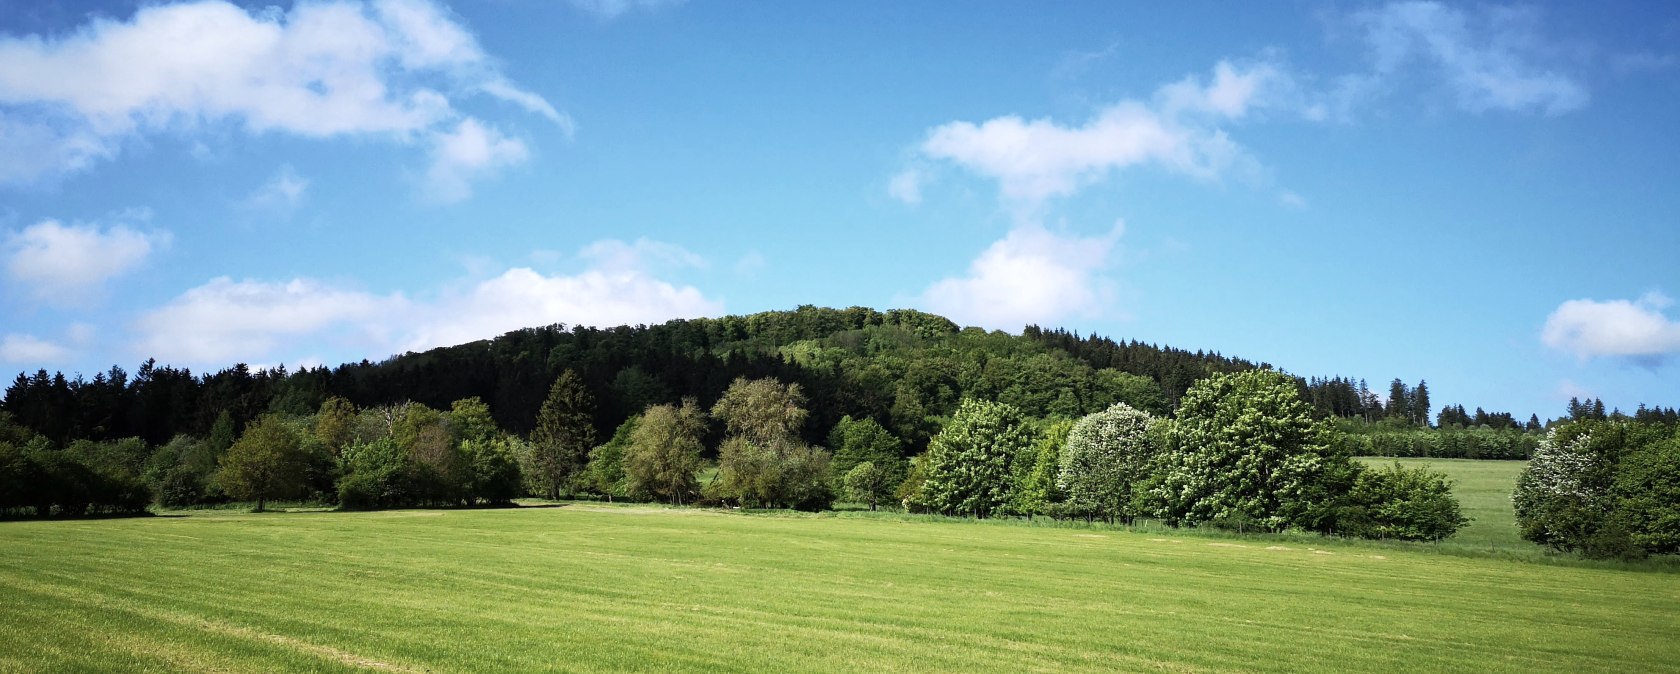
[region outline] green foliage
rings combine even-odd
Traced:
[[[860,463],[872,463],[883,479],[895,485],[903,479],[907,465],[902,457],[903,442],[872,418],[855,419],[845,415],[832,429],[828,437],[829,448],[833,451],[833,466],[836,473],[844,474]]]
[[[833,475],[828,452],[805,444],[789,435],[763,443],[743,436],[731,436],[719,447],[719,469],[717,482],[708,488],[708,495],[725,500],[732,500],[745,507],[774,508],[791,508],[803,510],[818,510],[828,507],[833,501]]]
[[[623,459],[626,489],[632,497],[659,500],[679,505],[692,501],[698,490],[695,474],[700,465],[701,437],[705,428],[705,415],[693,399],[685,399],[680,407],[665,404],[649,407],[631,433],[629,446],[625,450]]]
[[[719,449],[719,480],[708,489],[709,496],[751,507],[785,507],[812,510],[828,507],[833,499],[833,478],[828,451],[806,445],[796,435],[806,416],[803,394],[797,384],[784,385],[773,379],[746,380],[737,378],[713,408],[713,415],[724,422],[729,434]]]
[[[624,456],[631,443],[634,432],[641,419],[641,416],[633,416],[618,426],[609,442],[591,449],[589,461],[581,480],[583,489],[606,497],[609,501],[616,497],[629,496],[624,465]]]
[[[1622,460],[1615,477],[1611,492],[1617,501],[1617,516],[1627,529],[1632,543],[1650,554],[1680,554],[1680,436],[1665,440],[1652,442],[1631,452]]]
[[[1095,371],[1097,396],[1095,401],[1099,409],[1106,409],[1114,404],[1121,403],[1153,415],[1164,415],[1171,411],[1171,407],[1159,384],[1149,377],[1112,369],[1104,369]]]
[[[393,438],[385,437],[370,441],[356,440],[342,450],[341,457],[344,475],[337,484],[339,506],[346,510],[368,510],[411,505],[419,501],[412,468],[402,447]]]
[[[297,436],[280,416],[266,415],[250,425],[222,458],[216,479],[219,485],[234,498],[256,501],[255,511],[261,512],[269,499],[290,497],[300,494],[305,484],[308,459]]]
[[[1059,462],[1058,484],[1067,497],[1067,510],[1069,514],[1128,522],[1141,515],[1139,491],[1150,475],[1160,452],[1150,436],[1152,417],[1123,403],[1117,403],[1111,408],[1082,417],[1071,428]]]
[[[1680,532],[1680,514],[1673,477],[1680,475],[1680,454],[1663,426],[1585,416],[1552,428],[1520,476],[1512,499],[1523,538],[1555,548],[1598,558],[1630,558],[1675,552]]]
[[[1346,497],[1337,521],[1337,532],[1346,535],[1365,538],[1412,540],[1442,540],[1451,536],[1470,521],[1461,514],[1459,502],[1452,493],[1452,484],[1445,474],[1423,468],[1407,468],[1398,463],[1383,468],[1361,470],[1353,487]]]
[[[867,503],[872,511],[877,509],[877,503],[890,495],[896,483],[887,472],[877,469],[872,462],[865,461],[856,465],[844,475],[842,481],[847,497],[855,502]]]
[[[1492,459],[1528,459],[1542,436],[1512,426],[1498,427],[1483,425],[1467,427],[1447,426],[1437,429],[1415,426],[1402,419],[1386,419],[1375,424],[1356,419],[1344,419],[1336,422],[1349,453],[1362,456]]]
[[[1330,463],[1346,464],[1348,460],[1330,450],[1327,425],[1313,419],[1310,407],[1299,398],[1296,380],[1271,370],[1252,370],[1240,373],[1213,375],[1190,388],[1182,399],[1177,418],[1163,426],[1164,454],[1160,469],[1150,489],[1150,497],[1168,521],[1178,524],[1253,527],[1275,531],[1290,526],[1316,527],[1314,512],[1322,512],[1330,495],[1320,482],[1334,467]]]
[[[1012,485],[1013,463],[1030,445],[1033,438],[1018,409],[1006,404],[966,398],[959,406],[951,421],[932,441],[927,455],[926,476],[921,498],[932,510],[946,514],[968,515],[983,518],[995,513],[1008,502]]]
[[[805,408],[806,399],[798,383],[784,385],[773,378],[755,379],[736,378],[711,410],[712,416],[724,422],[728,435],[745,438],[760,443],[766,443],[797,434],[809,413]]]
[[[566,370],[556,378],[538,415],[536,428],[531,437],[530,463],[526,468],[527,478],[535,482],[548,498],[557,498],[568,488],[575,477],[586,466],[589,450],[595,445],[596,431],[593,425],[594,399],[574,370]]]
[[[1062,452],[1074,424],[1073,420],[1059,419],[1044,424],[1024,458],[1015,461],[1014,478],[1008,508],[1010,514],[1026,516],[1060,514],[1059,505],[1065,496],[1058,484]]]
[[[494,419],[488,406],[479,398],[475,396],[454,401],[448,416],[448,421],[456,437],[463,441],[489,442],[500,438],[503,434]]]
[[[224,408],[216,417],[209,434],[208,441],[212,452],[219,457],[231,447],[238,437],[232,414]]]
[[[493,505],[507,505],[522,493],[522,480],[518,459],[523,450],[524,442],[510,435],[471,438],[461,441],[461,452],[465,457],[469,472],[469,481],[466,487],[469,499]]]
[[[144,477],[156,495],[161,506],[176,508],[225,500],[225,495],[215,482],[216,458],[208,442],[182,434],[156,450],[148,459],[144,471]]]
[[[905,479],[901,481],[894,491],[894,497],[907,512],[928,512],[930,507],[925,498],[925,487],[927,479],[928,454],[924,453],[912,457],[909,461]]]
[[[321,405],[315,417],[313,432],[316,438],[328,448],[335,457],[353,439],[358,412],[354,404],[342,397],[334,396],[325,400]]]

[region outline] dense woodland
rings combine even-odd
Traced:
[[[46,515],[137,511],[154,502],[174,506],[225,501],[306,498],[352,508],[506,503],[521,495],[623,498],[815,509],[841,498],[952,514],[1085,517],[1127,521],[1143,515],[1177,523],[1303,529],[1398,538],[1439,538],[1457,528],[1456,509],[1438,476],[1348,467],[1351,455],[1529,459],[1564,422],[1634,425],[1666,438],[1680,421],[1673,408],[1606,412],[1602,401],[1572,401],[1565,419],[1546,422],[1448,404],[1435,413],[1426,384],[1393,380],[1381,397],[1362,380],[1284,376],[1267,363],[1028,326],[1020,336],[959,326],[923,312],[802,307],[798,310],[605,329],[556,326],[515,331],[494,339],[332,368],[253,370],[241,364],[206,376],[148,361],[131,374],[116,366],[89,379],[42,372],[18,375],[0,403],[0,511]],[[1214,465],[1255,448],[1220,444],[1235,421],[1206,422],[1242,405],[1267,407],[1279,426],[1255,430],[1297,437],[1278,467],[1313,464],[1286,498],[1270,493],[1212,505],[1169,501],[1226,477],[1176,475],[1159,461],[1173,452],[1227,451]],[[1245,372],[1268,372],[1261,389],[1209,394]],[[706,486],[693,482],[702,461],[717,461],[718,477]],[[952,486],[946,476],[991,474],[976,484]]]

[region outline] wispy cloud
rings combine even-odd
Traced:
[[[279,167],[273,175],[246,198],[242,205],[249,209],[270,212],[283,215],[289,214],[301,204],[311,183],[309,179],[302,176],[288,163]]]
[[[579,10],[592,15],[602,20],[612,20],[629,13],[641,11],[656,11],[676,6],[682,4],[685,0],[568,0],[573,7]]]
[[[1389,86],[1387,81],[1416,68],[1442,80],[1458,106],[1473,113],[1492,110],[1560,114],[1584,108],[1591,98],[1584,84],[1558,67],[1547,67],[1549,38],[1540,32],[1538,13],[1532,10],[1504,8],[1464,9],[1437,2],[1419,1],[1391,3],[1352,15],[1351,19],[1370,48],[1374,72],[1346,81],[1369,94]]]

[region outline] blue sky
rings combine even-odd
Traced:
[[[1661,3],[1570,5],[1255,3],[757,3],[517,0],[446,4],[415,0],[283,4],[0,1],[0,368],[91,373],[150,357],[203,371],[233,364],[333,364],[493,336],[517,327],[555,323],[609,325],[818,305],[920,308],[1011,333],[1029,322],[1268,361],[1298,374],[1429,380],[1433,401],[1556,417],[1570,396],[1599,396],[1612,406],[1680,403],[1680,168],[1680,6]]]

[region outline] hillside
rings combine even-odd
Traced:
[[[598,398],[596,428],[609,429],[648,405],[693,397],[709,405],[735,377],[772,377],[802,385],[811,403],[810,440],[819,441],[842,416],[875,418],[918,449],[965,395],[1011,403],[1032,417],[1079,416],[1122,401],[1153,412],[1168,412],[1191,383],[1207,374],[1268,366],[1218,354],[1028,327],[1019,336],[960,327],[944,317],[911,310],[833,309],[805,306],[794,310],[609,328],[555,325],[512,331],[497,338],[330,368],[260,371],[239,364],[206,376],[148,361],[131,375],[118,366],[87,380],[46,373],[18,374],[0,406],[19,422],[60,443],[75,438],[101,440],[138,436],[155,446],[182,432],[205,437],[225,412],[239,429],[264,411],[310,414],[329,396],[342,396],[362,408],[408,400],[443,409],[455,400],[475,396],[487,402],[500,426],[515,433],[528,433],[549,385],[562,370],[575,369]]]

